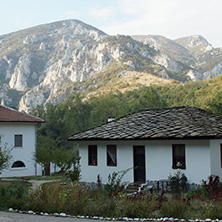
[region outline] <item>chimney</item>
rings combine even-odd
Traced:
[[[110,122],[115,120],[115,117],[108,117],[108,122]]]

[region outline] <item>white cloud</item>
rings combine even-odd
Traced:
[[[90,9],[90,16],[96,19],[103,20],[107,20],[113,17],[115,13],[115,8],[111,7],[108,7],[104,8],[96,6],[97,7],[92,7],[94,8]]]
[[[172,39],[193,34],[201,34],[207,39],[211,37],[215,41],[222,38],[222,33],[220,34],[218,30],[219,29],[218,24],[222,19],[222,13],[220,12],[222,5],[222,0],[154,0],[118,0],[117,9],[119,14],[122,14],[122,18],[117,21],[115,20],[109,25],[105,24],[100,28],[109,34],[124,34],[128,35],[135,34],[157,34],[165,36]],[[127,17],[127,21],[123,19]],[[209,39],[210,43],[211,39]]]
[[[72,10],[67,10],[69,11],[65,11],[64,13],[66,17],[71,18],[75,18],[80,16],[80,13],[76,11]]]

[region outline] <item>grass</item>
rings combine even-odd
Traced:
[[[21,209],[25,203],[25,201],[28,197],[29,195],[29,191],[31,187],[31,183],[30,183],[26,181],[18,181],[20,180],[14,181],[4,181],[0,180],[0,209],[3,210],[7,209],[12,206],[13,206],[18,209]]]

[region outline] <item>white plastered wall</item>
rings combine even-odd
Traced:
[[[13,148],[11,155],[13,156],[10,163],[10,167],[15,161],[22,161],[25,165],[25,167],[17,168],[10,168],[2,171],[1,177],[22,176],[41,175],[41,167],[37,164],[35,162],[33,158],[33,155],[35,151],[36,141],[36,128],[35,124],[31,124],[8,123],[1,123],[0,126],[0,133],[2,136],[2,144],[3,146],[6,142],[7,143],[7,147],[12,148]],[[23,146],[21,147],[14,147],[14,135],[18,134],[16,135],[22,135],[23,137]]]
[[[176,170],[172,169],[172,144],[185,144],[186,160],[186,169],[181,171],[187,176],[189,183],[196,183],[200,184],[203,178],[205,181],[211,173],[210,149],[208,140],[188,140],[180,141],[182,140],[174,141],[130,141],[126,142],[120,141],[107,141],[80,142],[80,157],[81,173],[82,177],[81,180],[87,182],[97,182],[97,177],[99,174],[102,184],[107,182],[108,175],[115,171],[116,172],[128,169],[133,167],[133,146],[140,145],[145,145],[146,179],[147,180],[154,180],[167,179],[169,175],[176,173]],[[117,167],[111,167],[106,165],[106,144],[117,144]],[[98,145],[98,166],[88,166],[88,145]],[[132,168],[124,177],[122,181],[127,181],[132,182],[134,177]]]
[[[172,144],[185,144],[185,153],[186,169],[181,171],[181,172],[185,174],[188,179],[189,183],[196,183],[201,184],[203,178],[205,181],[210,174],[210,155],[209,142],[206,140],[184,140],[172,141],[150,141],[146,146],[146,158],[147,162],[146,169],[147,180],[156,180],[167,179],[170,174],[174,175],[176,173],[176,169],[172,169]]]
[[[97,176],[99,175],[102,183],[107,183],[108,179],[108,175],[113,173],[114,171],[117,172],[119,171],[128,169],[133,167],[133,148],[128,146],[123,142],[119,142],[117,146],[117,167],[113,166],[107,166],[106,145],[108,144],[113,145],[111,144],[116,144],[118,143],[114,141],[112,142],[81,142],[80,145],[79,154],[81,158],[80,160],[81,170],[81,180],[87,182],[97,182]],[[97,166],[88,166],[88,145],[97,145]],[[133,170],[129,170],[129,172],[124,176],[123,180],[126,181],[132,181],[133,175]]]
[[[218,175],[219,176],[221,181],[222,181],[222,171],[221,160],[222,156],[221,152],[220,147],[222,143],[222,140],[211,140],[210,143],[210,152],[211,160],[210,158],[211,162],[211,174],[216,175]]]

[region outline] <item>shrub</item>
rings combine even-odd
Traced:
[[[28,204],[32,210],[39,212],[47,210],[47,212],[51,213],[56,212],[63,212],[76,215],[82,213],[83,206],[87,204],[87,202],[90,198],[89,193],[86,188],[85,188],[78,183],[72,183],[65,186],[61,185],[58,183],[52,183],[48,184],[45,184],[37,190],[35,192],[31,193],[28,202]]]
[[[210,177],[209,175],[208,181],[204,181],[203,179],[203,186],[205,189],[210,200],[221,200],[222,198],[222,184],[220,182],[219,176],[217,176],[211,175]]]
[[[108,182],[109,183],[105,184],[104,189],[111,195],[115,195],[119,192],[123,190],[124,188],[125,183],[122,183],[122,179],[124,176],[131,168],[128,169],[123,171],[115,172],[115,171],[111,174],[108,175]]]
[[[117,207],[117,209],[119,209],[120,216],[135,218],[149,218],[154,217],[154,210],[158,204],[158,202],[159,201],[155,200],[155,195],[152,195],[152,196],[147,193],[143,193],[145,194],[137,194],[131,197],[126,197],[119,201]]]
[[[203,187],[199,189],[196,189],[188,191],[187,196],[189,199],[195,199],[193,198],[201,200],[205,200],[207,197],[208,196],[206,191],[204,187]]]
[[[176,195],[180,195],[182,192],[186,190],[186,186],[187,178],[183,172],[182,174],[180,169],[178,169],[173,177],[171,174],[169,177],[170,183],[169,183],[171,190],[172,193]]]
[[[111,217],[115,217],[117,216],[116,209],[117,204],[117,200],[113,198],[102,198],[104,199],[96,200],[92,200],[86,203],[88,204],[84,206],[83,210],[83,214],[89,216],[96,216]]]
[[[183,200],[179,199],[172,199],[172,200],[165,202],[162,203],[162,207],[160,209],[160,213],[162,217],[167,217],[182,218],[180,219],[185,218],[186,213],[188,209],[188,207]]]
[[[222,202],[210,202],[206,204],[205,205],[205,214],[206,218],[217,219],[222,219]]]

